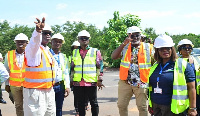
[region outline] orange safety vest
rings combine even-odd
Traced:
[[[15,86],[19,87],[23,86],[24,79],[25,75],[25,64],[23,61],[23,66],[20,68],[18,65],[18,63],[16,57],[16,50],[10,50],[12,51],[8,51],[7,57],[8,61],[8,66],[10,70],[10,74],[8,75],[10,75],[9,82],[11,86]]]
[[[141,42],[140,48],[138,54],[138,61],[140,76],[140,80],[145,83],[147,82],[149,73],[150,72],[151,64],[151,59],[150,55],[153,47],[148,43]],[[123,50],[123,58],[121,60],[120,69],[120,73],[119,73],[121,81],[122,80],[126,80],[128,76],[128,71],[130,66],[131,56],[131,43],[129,43]]]
[[[42,52],[41,60],[41,64],[38,66],[33,67],[29,67],[27,64],[27,60],[26,62],[26,66],[25,71],[26,69],[25,76],[24,87],[27,88],[49,88],[53,86],[54,82],[55,75],[54,64],[55,64],[53,60],[52,65],[50,62],[47,56],[47,55],[42,47],[40,47],[40,48]],[[48,50],[48,53],[52,59],[54,59],[51,53]]]

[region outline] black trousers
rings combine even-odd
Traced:
[[[92,116],[98,116],[99,112],[99,108],[97,100],[97,87],[95,86],[74,86],[74,95],[77,99],[78,103],[78,111],[80,116],[85,116],[86,113],[85,108],[85,101],[88,99],[90,103],[91,107]]]

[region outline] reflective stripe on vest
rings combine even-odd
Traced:
[[[66,65],[70,64],[69,63],[69,61],[67,57],[66,58],[66,54],[62,54],[61,52],[61,54],[64,60],[64,63],[61,63],[62,75],[62,79],[64,82],[65,90],[67,87],[66,85],[67,83],[65,79],[66,75],[65,68],[66,70]],[[68,68],[69,69],[69,65]],[[70,70],[68,70],[68,71],[69,71]],[[70,80],[69,79],[69,81],[70,81]]]
[[[9,77],[10,75],[9,81],[10,85],[19,87],[23,86],[24,79],[25,75],[25,63],[23,62],[21,69],[18,65],[18,63],[16,57],[16,51],[14,50],[11,51],[8,51],[7,57],[8,61],[8,65],[10,72]]]
[[[175,63],[174,69],[174,73],[173,90],[171,106],[171,111],[176,114],[182,113],[184,111],[189,107],[189,103],[188,94],[187,86],[185,78],[185,74],[184,74],[187,64],[188,63],[181,58],[178,58]],[[155,63],[151,68],[149,76],[149,78],[154,71],[158,65],[158,63]],[[151,108],[152,106],[152,104],[150,96],[150,92],[152,92],[152,88],[153,89],[151,85],[149,85],[149,104]]]
[[[41,62],[39,66],[33,67],[26,66],[25,79],[24,83],[24,87],[29,88],[48,88],[52,87],[52,86],[54,83],[55,74],[54,69],[54,62],[53,58],[54,59],[50,52],[48,52],[48,53],[52,59],[52,65],[50,62],[44,50],[40,47],[42,55],[41,57],[41,59],[42,57]]]
[[[152,47],[149,43],[145,43],[141,42],[140,48],[138,54],[138,61],[140,76],[141,81],[145,83],[147,82],[149,73],[150,72],[151,64],[151,60],[150,53],[153,48]],[[122,53],[123,53],[123,56],[121,60],[120,67],[120,79],[122,80],[126,80],[128,76],[128,71],[130,66],[131,54],[131,43],[129,43],[129,44],[125,46]]]
[[[199,56],[192,56],[193,60],[194,60],[194,64],[196,73],[195,76],[196,74],[196,81],[197,85],[196,90],[197,90],[197,94],[200,95],[199,90],[200,92],[200,69],[199,71],[200,67],[200,60]]]
[[[73,61],[75,66],[74,71],[75,71],[73,81],[75,81],[80,82],[83,76],[83,79],[87,82],[97,82],[96,61],[96,55],[97,49],[95,48],[90,48],[87,53],[84,59],[82,59],[80,54],[79,49],[77,49],[73,50],[73,54],[72,61]]]

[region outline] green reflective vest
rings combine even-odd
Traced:
[[[186,110],[189,106],[189,100],[187,86],[186,82],[185,75],[184,73],[187,65],[187,62],[181,58],[178,58],[175,63],[174,69],[174,73],[173,90],[171,106],[171,110],[174,114],[178,114],[181,113]],[[150,71],[149,78],[151,75],[154,71],[158,65],[158,63],[155,63],[152,67]],[[150,92],[152,92],[152,88],[150,84],[149,86],[149,104],[151,108],[152,106],[152,104],[150,96]]]
[[[64,63],[65,64],[61,63],[62,75],[62,80],[64,81],[65,89],[67,88],[67,82],[66,83],[67,80],[65,80],[66,75],[68,75],[70,74],[65,72],[66,70],[66,66],[68,66],[69,66],[69,61],[67,57],[66,58],[66,54],[61,53],[62,57],[63,56]],[[69,73],[69,69],[71,68],[68,67],[68,71]],[[70,80],[67,81],[69,81],[70,83]]]
[[[191,56],[194,61],[195,73],[196,71],[195,76],[196,74],[196,78],[197,88],[196,86],[197,93],[199,96],[200,82],[200,70],[199,72],[200,66],[200,60],[199,56]],[[183,58],[187,61],[189,59],[187,58]]]
[[[82,59],[80,54],[79,49],[77,49],[73,50],[73,52],[72,61],[73,61],[75,66],[74,70],[74,74],[73,81],[80,82],[82,78],[87,82],[97,82],[96,64],[96,55],[97,49],[95,48],[90,48],[87,53],[84,59]]]

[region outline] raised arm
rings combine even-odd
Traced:
[[[119,47],[115,49],[112,53],[111,58],[115,60],[116,59],[121,58],[121,53],[123,49],[128,43],[132,41],[131,36],[131,34],[129,34],[129,35]]]
[[[32,34],[32,36],[29,43],[28,44],[25,49],[25,55],[29,66],[32,66],[39,65],[41,61],[41,57],[40,53],[41,55],[40,47],[42,39],[42,34],[41,34],[43,27],[44,29],[45,22],[45,18],[42,19],[42,23],[38,18],[36,18],[37,22],[33,22],[36,24],[36,28]]]

